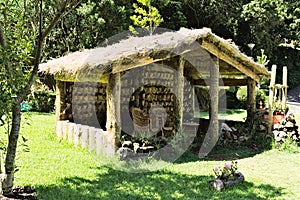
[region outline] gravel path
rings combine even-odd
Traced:
[[[300,114],[300,85],[288,91],[287,98],[287,103],[289,107],[289,113]]]

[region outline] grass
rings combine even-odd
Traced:
[[[245,121],[245,120],[247,116],[247,111],[243,109],[226,109],[226,111],[219,113],[219,119],[225,120],[240,121]],[[196,114],[196,117],[200,118],[209,119],[209,113],[207,112],[201,112]]]
[[[18,152],[17,163],[20,171],[15,174],[15,185],[31,185],[36,188],[39,199],[49,200],[103,199],[133,200],[138,199],[221,199],[253,199],[257,200],[278,199],[300,199],[300,153],[291,153],[274,150],[267,151],[257,154],[246,147],[232,148],[217,148],[210,157],[201,160],[193,154],[188,152],[176,162],[158,171],[138,174],[119,171],[110,168],[102,164],[103,162],[87,151],[62,141],[58,141],[54,134],[54,114],[41,114],[33,113],[31,119],[32,126],[25,125],[22,129],[22,135],[27,138],[30,152]],[[207,183],[214,178],[212,169],[220,165],[233,156],[238,159],[238,168],[245,175],[246,181],[242,184],[221,192],[210,190]]]

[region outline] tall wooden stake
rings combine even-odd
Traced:
[[[248,77],[247,86],[247,99],[248,103],[247,108],[247,119],[249,122],[250,127],[252,128],[254,123],[255,107],[256,107],[255,104],[256,103],[255,99],[255,95],[256,83],[253,79],[249,78]]]
[[[282,85],[283,83],[282,88],[283,91],[282,96],[282,104],[284,110],[286,108],[287,94],[287,86],[288,88],[287,83],[287,68],[285,65],[283,68],[283,75],[282,77],[283,81]]]
[[[274,98],[275,81],[276,79],[276,70],[277,66],[273,64],[271,74],[271,79],[269,89],[269,107],[268,124],[268,133],[271,134],[273,125],[273,114],[274,108],[273,110]]]

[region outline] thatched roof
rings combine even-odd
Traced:
[[[253,59],[240,52],[237,46],[232,42],[219,37],[211,32],[211,30],[207,28],[190,30],[191,29],[182,28],[178,31],[174,32],[166,32],[161,34],[142,37],[133,37],[123,40],[118,43],[103,47],[71,53],[58,59],[54,59],[40,65],[40,72],[42,72],[57,75],[68,75],[73,76],[81,70],[93,71],[93,70],[105,72],[112,71],[113,73],[127,70],[139,66],[151,63],[178,55],[180,56],[185,54],[190,51],[194,51],[191,47],[196,41],[206,50],[240,71],[244,74],[252,78],[257,81],[261,75],[269,77],[269,74],[265,67],[253,61]]]

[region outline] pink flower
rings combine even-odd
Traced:
[[[226,169],[230,169],[231,168],[231,164],[227,163],[225,163],[225,167]]]

